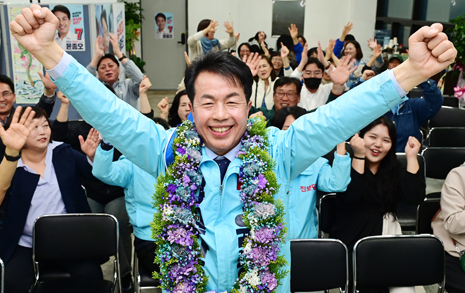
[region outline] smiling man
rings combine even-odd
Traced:
[[[199,211],[202,219],[200,240],[203,251],[204,271],[209,278],[206,287],[207,291],[230,291],[239,275],[240,267],[238,260],[242,247],[242,239],[248,232],[242,220],[243,208],[238,180],[242,161],[236,155],[241,146],[241,140],[247,127],[247,119],[252,89],[252,73],[256,73],[258,61],[251,60],[251,69],[243,62],[232,56],[217,52],[212,52],[193,62],[186,72],[186,90],[191,101],[195,128],[203,142],[199,167],[205,183],[201,188]],[[292,181],[319,157],[403,100],[405,93],[423,80],[447,67],[455,58],[456,50],[441,31],[443,26],[436,24],[421,29],[410,38],[410,58],[397,68],[372,79],[335,101],[318,109],[315,113],[302,116],[285,132],[272,127],[267,134],[269,142],[268,154],[277,162],[274,171],[282,187],[276,197],[282,200],[286,210],[288,203],[288,183]],[[117,98],[53,41],[53,37],[57,22],[48,9],[34,4],[10,23],[11,34],[49,70],[59,88],[72,102],[81,115],[118,149],[137,165],[155,177],[165,173],[165,151],[170,140],[169,133]],[[283,279],[276,292],[290,292],[290,275]],[[281,251],[290,263],[290,242],[286,241]],[[222,179],[218,159],[230,161]],[[348,68],[332,78],[338,80],[346,78],[349,73]],[[284,222],[290,221],[286,214]]]
[[[69,9],[63,5],[56,5],[52,11],[57,18],[59,22],[56,33],[55,37],[55,41],[60,45],[60,47],[66,50],[66,44],[77,40],[77,35],[74,33],[69,31],[71,23],[71,17]]]

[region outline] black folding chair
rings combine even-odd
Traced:
[[[4,269],[5,271],[4,267],[4,264],[1,258],[0,261],[0,293],[4,293],[4,276],[5,274]]]
[[[103,214],[63,214],[59,215],[45,215],[36,219],[33,230],[33,259],[36,281],[30,293],[55,292],[112,292],[119,291],[121,284],[118,249],[119,236],[117,219],[113,215]],[[71,277],[65,277],[42,279],[40,267],[42,263],[67,262],[84,262],[92,261],[101,262],[113,255],[113,280],[94,279]]]
[[[428,147],[465,147],[465,127],[435,127],[430,130],[428,137],[429,142]]]
[[[355,244],[353,254],[354,288],[354,292],[357,292],[356,288],[375,288],[398,287],[407,287],[436,284],[440,284],[438,292],[444,292],[445,276],[445,268],[444,249],[442,241],[437,237],[433,235],[422,234],[421,235],[372,236],[363,238]]]
[[[159,287],[159,285],[158,281],[152,278],[152,272],[145,270],[143,266],[141,266],[138,260],[137,254],[135,253],[134,252],[133,263],[133,271],[134,285],[135,293],[139,293],[144,290],[151,290],[155,289]]]
[[[445,106],[457,108],[459,107],[459,99],[457,97],[451,96],[444,96],[443,106]]]
[[[397,210],[397,215],[398,221],[402,228],[402,231],[415,231],[416,226],[417,212],[417,205],[407,204],[401,201],[398,201]],[[420,167],[419,172],[425,176],[425,164],[423,156],[420,154],[418,154],[417,157]],[[407,166],[407,159],[405,153],[396,153],[397,158],[400,162],[406,169]]]
[[[445,148],[429,147],[422,151],[426,164],[426,177],[437,179],[445,179],[448,173],[454,168],[458,166],[465,161],[465,148]]]
[[[465,110],[458,108],[442,106],[439,112],[431,119],[429,123],[430,127],[465,127]]]
[[[340,292],[347,292],[348,280],[348,259],[347,248],[340,240],[332,239],[293,239],[291,242],[291,292],[301,292],[320,291],[324,290],[329,292],[329,289],[339,288]]]
[[[438,212],[440,208],[440,198],[427,198],[424,202],[419,205],[417,211],[417,221],[416,234],[433,234],[433,229],[432,231],[431,223],[433,219]]]
[[[319,207],[319,217],[318,234],[320,238],[324,238],[324,233],[330,233],[335,221],[336,205],[336,193],[325,194],[320,200]]]

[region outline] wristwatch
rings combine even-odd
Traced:
[[[17,156],[10,156],[6,154],[6,151],[4,154],[5,159],[8,161],[14,162],[19,160],[21,157],[21,150]]]
[[[123,56],[117,60],[121,61],[126,58],[127,58],[123,53]]]

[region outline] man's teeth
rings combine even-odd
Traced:
[[[218,133],[222,133],[225,132],[231,128],[229,127],[222,127],[218,128],[212,127],[212,130]]]
[[[0,107],[2,107],[6,106],[6,104],[0,104]]]
[[[379,153],[381,151],[375,150],[371,150],[375,153]]]
[[[288,107],[288,104],[281,104],[283,108],[284,107]]]

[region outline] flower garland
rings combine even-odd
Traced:
[[[173,142],[174,161],[166,173],[158,178],[154,200],[157,211],[151,224],[153,239],[156,239],[157,249],[155,262],[160,265],[160,273],[154,272],[153,277],[160,280],[162,288],[170,292],[180,293],[195,292],[204,292],[208,281],[200,262],[201,252],[198,240],[199,234],[195,222],[199,220],[196,210],[200,203],[197,195],[202,182],[200,168],[202,143],[192,122],[186,120],[177,128],[177,136]],[[250,230],[250,235],[245,238],[239,261],[244,270],[229,292],[273,292],[289,271],[281,269],[287,263],[283,255],[278,255],[281,244],[285,242],[286,230],[284,223],[284,207],[281,201],[273,198],[279,187],[273,168],[275,163],[267,152],[268,142],[266,132],[266,122],[260,118],[251,118],[247,123],[247,129],[241,140],[242,146],[237,155],[241,160],[239,183],[241,184],[240,197],[244,207],[243,221]]]

